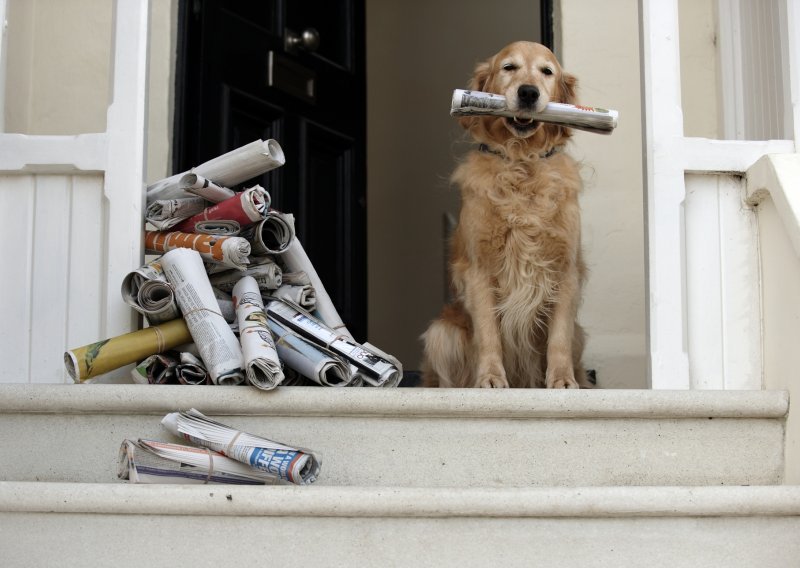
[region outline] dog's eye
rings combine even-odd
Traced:
[[[516,65],[512,63],[507,63],[503,65],[502,69],[506,71],[514,71],[519,68]]]
[[[554,74],[553,69],[549,67],[545,67],[541,70],[544,75],[549,76]]]

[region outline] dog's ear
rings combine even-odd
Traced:
[[[577,104],[577,89],[578,81],[576,77],[566,72],[562,72],[561,77],[559,102],[570,104]]]
[[[485,88],[491,74],[491,70],[492,58],[476,65],[473,75],[468,84],[467,89],[475,91],[483,91]],[[473,125],[477,119],[477,117],[471,116],[466,116],[458,119],[459,124],[466,130],[469,130]]]
[[[472,77],[468,85],[468,90],[483,91],[485,88],[491,73],[491,59],[480,63],[476,66]]]

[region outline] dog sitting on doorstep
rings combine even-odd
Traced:
[[[590,388],[581,361],[585,335],[576,320],[585,270],[580,247],[581,229],[578,196],[582,186],[577,164],[563,149],[572,134],[566,127],[515,118],[476,116],[459,120],[478,145],[456,169],[451,179],[460,187],[462,202],[460,217],[451,242],[450,268],[454,299],[424,333],[423,385],[431,387],[507,387]],[[541,44],[516,41],[477,66],[468,89],[505,95],[512,110],[541,111],[549,101],[576,104],[576,78],[562,70],[553,53]]]

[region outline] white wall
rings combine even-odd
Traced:
[[[112,3],[106,0],[8,0],[8,57],[5,131],[30,134],[72,134],[105,131],[109,84]]]
[[[560,56],[565,68],[579,77],[579,98],[584,104],[616,109],[620,112],[619,127],[609,136],[576,132],[571,152],[584,163],[585,190],[581,198],[584,248],[590,272],[579,317],[589,335],[584,361],[587,367],[597,369],[599,385],[605,388],[644,388],[646,384],[645,333],[645,288],[641,106],[640,87],[638,13],[637,0],[609,0],[591,3],[580,0],[560,0],[560,17],[555,21],[561,47]]]
[[[368,235],[369,341],[398,357],[407,369],[419,369],[421,346],[418,337],[444,305],[446,251],[443,239],[443,215],[447,212],[457,214],[459,199],[456,188],[450,188],[448,178],[458,157],[471,147],[449,112],[452,90],[465,87],[476,63],[491,56],[513,40],[538,40],[540,31],[538,2],[527,0],[505,0],[502,10],[491,8],[482,0],[465,0],[455,3],[449,0],[367,0],[368,164]]]
[[[719,124],[720,114],[717,93],[717,83],[719,75],[717,51],[717,28],[715,8],[716,0],[679,0],[680,51],[681,59],[681,89],[685,136],[716,138],[721,138],[721,129]]]
[[[112,11],[113,3],[109,0],[8,0],[8,61],[6,87],[5,131],[28,134],[75,134],[105,131],[110,82]],[[151,1],[150,32],[151,46],[149,80],[147,179],[151,181],[167,175],[169,166],[175,51],[175,29],[177,18],[177,0]]]

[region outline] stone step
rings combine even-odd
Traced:
[[[789,394],[782,391],[594,391],[415,389],[362,389],[282,388],[267,393],[250,387],[206,387],[127,385],[0,385],[0,480],[114,483],[118,447],[124,438],[172,439],[159,424],[164,414],[193,407],[230,426],[285,443],[313,449],[322,454],[322,469],[317,485],[369,487],[457,487],[462,488],[636,485],[640,486],[779,485],[784,477],[783,441]]]
[[[0,482],[0,556],[6,566],[264,566],[518,566],[601,567],[640,566],[673,568],[707,566],[778,568],[796,566],[800,553],[800,486],[744,487],[580,487],[530,488],[288,487],[195,486],[64,483]]]

